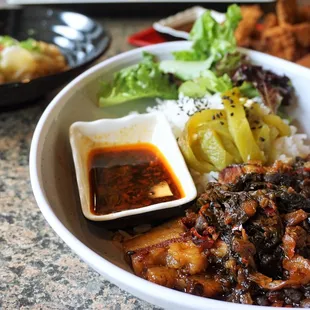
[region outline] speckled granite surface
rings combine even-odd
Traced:
[[[119,289],[90,268],[77,257],[64,243],[49,226],[40,212],[33,197],[29,179],[28,157],[31,140],[36,124],[51,98],[47,98],[42,101],[22,109],[10,112],[0,112],[0,309],[157,309],[152,306]],[[120,53],[131,48],[126,42],[127,35],[152,24],[153,20],[106,20],[105,24],[112,34],[113,42],[109,50],[103,58]]]

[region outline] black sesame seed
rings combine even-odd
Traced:
[[[257,128],[261,129],[263,126],[262,125]]]
[[[230,115],[231,116],[235,115],[234,114],[233,111]]]
[[[255,127],[251,127],[251,130],[255,130],[257,128]]]
[[[258,138],[260,139],[260,141],[264,142],[266,140],[262,137]]]
[[[232,108],[235,108],[235,105],[231,105]]]
[[[221,121],[220,124],[223,125],[224,125],[224,122]]]
[[[212,119],[215,120],[215,115],[214,116],[213,114]]]

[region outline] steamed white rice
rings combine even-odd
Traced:
[[[177,139],[181,135],[186,123],[191,115],[201,110],[208,109],[223,109],[223,107],[220,94],[210,95],[204,97],[200,99],[195,99],[183,96],[181,93],[178,100],[165,100],[157,99],[157,106],[147,108],[147,112],[163,112],[170,124],[174,134]]]
[[[165,115],[171,126],[176,139],[181,135],[186,123],[191,115],[201,110],[208,109],[224,109],[220,94],[208,95],[200,99],[194,99],[180,95],[178,100],[163,100],[157,99],[157,106],[147,108],[147,112],[161,112]],[[291,130],[291,136],[277,138],[273,146],[276,151],[276,159],[284,161],[289,161],[298,156],[303,157],[310,153],[310,146],[306,144],[307,136],[306,134],[297,133],[297,128],[294,126],[290,126]],[[191,173],[196,185],[198,192],[203,192],[205,186],[208,182],[217,180],[218,174],[217,172],[212,172],[204,174],[191,170]],[[259,102],[261,98],[254,98],[256,99],[246,101],[245,105],[251,105],[254,101]],[[267,114],[271,111],[265,105],[263,111]]]

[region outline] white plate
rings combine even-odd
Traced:
[[[209,309],[236,310],[243,309],[250,310],[261,309],[270,310],[270,308],[235,304],[190,295],[159,286],[135,276],[123,259],[123,255],[113,244],[109,239],[109,233],[96,226],[91,222],[86,220],[82,213],[78,196],[71,151],[69,142],[68,131],[71,124],[77,121],[90,121],[102,118],[126,116],[132,110],[144,111],[147,104],[156,104],[152,100],[136,103],[124,104],[113,108],[101,109],[96,106],[96,94],[98,90],[98,78],[110,79],[113,73],[123,68],[136,63],[142,59],[142,51],[147,51],[156,55],[161,59],[169,59],[172,51],[182,50],[190,47],[190,42],[183,41],[155,45],[130,51],[111,58],[93,67],[75,79],[59,93],[46,109],[38,124],[33,137],[30,155],[30,172],[32,188],[38,204],[44,216],[54,230],[84,261],[109,280],[124,289],[135,295],[156,305],[170,309]],[[244,50],[254,62],[274,71],[280,74],[285,74],[291,78],[297,94],[298,104],[291,107],[290,117],[298,117],[302,129],[310,135],[310,126],[309,122],[310,112],[310,70],[290,62],[257,52]]]
[[[154,23],[153,27],[156,31],[170,35],[178,38],[189,39],[189,33],[184,31],[178,30],[174,28],[191,22],[195,22],[206,10],[205,8],[199,6],[195,6],[186,10],[173,15]],[[225,14],[212,10],[210,11],[211,15],[218,23],[222,23],[225,19]]]

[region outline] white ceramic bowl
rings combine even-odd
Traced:
[[[82,210],[85,217],[94,221],[107,221],[129,216],[176,207],[187,203],[195,199],[197,195],[197,191],[195,185],[176,141],[169,123],[163,113],[157,112],[143,114],[132,114],[121,118],[113,119],[103,119],[91,122],[75,122],[70,127],[69,133],[70,141],[74,162],[81,204]],[[183,197],[179,199],[165,202],[158,203],[140,208],[125,210],[118,212],[101,215],[96,215],[91,212],[91,208],[90,185],[88,169],[88,156],[92,149],[110,146],[121,145],[136,144],[137,143],[149,143],[156,146],[164,157],[174,173],[184,193]]]
[[[173,42],[156,45],[134,50],[114,57],[103,62],[90,69],[78,77],[60,92],[51,103],[43,114],[36,128],[32,142],[30,156],[30,174],[33,191],[38,204],[47,221],[60,237],[88,264],[113,283],[135,295],[154,304],[170,309],[224,309],[245,309],[250,310],[271,308],[234,304],[190,295],[169,289],[146,281],[134,275],[124,260],[122,254],[111,242],[109,233],[95,226],[83,216],[79,201],[71,152],[69,142],[68,131],[71,124],[77,121],[90,121],[103,118],[126,116],[131,110],[145,111],[145,102],[123,104],[112,108],[101,109],[96,106],[96,95],[98,88],[98,78],[110,79],[112,74],[120,69],[136,63],[141,59],[142,51],[147,51],[153,53],[161,59],[169,59],[172,51],[182,50],[190,47],[190,42]],[[309,118],[310,114],[310,70],[300,66],[262,53],[244,50],[254,62],[280,74],[285,74],[291,78],[296,91],[298,103],[291,107],[290,117],[298,117],[300,129],[310,134]]]

